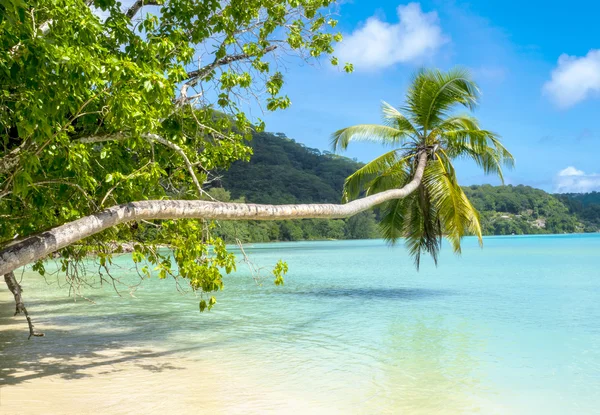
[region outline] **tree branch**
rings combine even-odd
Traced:
[[[199,196],[208,195],[202,188],[194,170],[194,164],[191,163],[184,150],[179,146],[171,142],[156,134],[143,134],[142,137],[149,142],[157,142],[175,151],[183,160],[195,186]],[[85,137],[75,140],[77,142],[89,144],[102,142],[123,140],[127,138],[126,134],[120,133],[106,135]]]
[[[136,0],[134,4],[129,8],[125,14],[127,18],[131,20],[143,6],[148,5],[160,5],[163,3],[162,2],[155,0]]]
[[[150,140],[155,141],[173,150],[181,156],[192,179],[196,188],[199,197],[204,194],[209,195],[202,188],[199,182],[195,172],[194,167],[187,156],[183,149],[177,145],[155,134],[147,134],[146,137]]]
[[[132,202],[111,207],[103,211],[62,225],[37,235],[31,236],[0,251],[0,275],[9,273],[20,267],[43,258],[51,253],[116,225],[137,220],[168,219],[260,220],[271,220],[317,218],[342,218],[354,215],[387,201],[406,197],[418,188],[422,180],[428,157],[424,150],[419,156],[418,164],[412,180],[400,189],[393,189],[355,200],[346,204],[263,205],[256,204],[228,203],[194,200],[153,200]]]
[[[226,65],[234,62],[250,58],[255,55],[251,55],[243,53],[241,54],[226,56],[220,59],[216,59],[212,63],[194,71],[188,72],[187,76],[189,80],[187,84],[192,87],[196,85],[199,81],[209,74],[211,71],[220,66]],[[263,49],[262,52],[265,54],[277,49],[277,45],[272,45]]]
[[[30,143],[26,140],[24,140],[23,143],[9,152],[4,156],[0,160],[0,174],[4,174],[17,167],[20,160],[20,156],[24,151],[30,147]]]
[[[14,315],[23,313],[25,316],[28,324],[29,330],[29,339],[33,336],[38,337],[44,336],[44,334],[34,330],[34,326],[25,306],[22,300],[22,288],[17,281],[13,272],[9,272],[4,275],[4,278],[8,288],[14,296],[16,309]]]

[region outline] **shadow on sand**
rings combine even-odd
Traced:
[[[284,325],[265,326],[258,330],[239,330],[240,319],[251,318],[247,316],[227,316],[222,313],[219,319],[199,318],[196,312],[182,315],[174,311],[156,310],[137,313],[119,313],[117,309],[106,315],[86,313],[86,308],[79,306],[76,315],[71,309],[73,302],[69,298],[46,301],[32,301],[27,303],[37,328],[45,333],[46,337],[27,339],[26,320],[21,316],[13,317],[14,303],[8,300],[8,292],[0,291],[0,334],[0,385],[14,385],[34,379],[49,376],[58,375],[66,379],[77,379],[93,375],[84,372],[91,368],[107,368],[99,374],[120,372],[114,365],[127,362],[147,371],[156,372],[184,369],[184,359],[198,350],[273,338],[310,333],[311,327],[344,312],[344,308],[338,308],[337,312],[317,313],[297,316],[296,320]],[[419,289],[334,288],[326,289],[280,292],[281,295],[330,298],[359,298],[404,301],[422,300],[451,293],[447,291]],[[147,345],[158,344],[176,334],[190,339],[186,346],[168,350],[157,350]],[[158,358],[173,358],[168,363]],[[215,337],[211,333],[222,334]],[[224,338],[223,333],[230,334]]]

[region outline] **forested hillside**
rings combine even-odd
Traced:
[[[358,162],[342,156],[309,148],[288,138],[284,134],[256,133],[250,143],[254,153],[249,162],[236,162],[226,171],[222,172],[220,181],[216,184],[224,189],[212,188],[211,192],[218,200],[225,201],[231,200],[275,204],[302,203],[339,203],[342,196],[342,189],[345,178],[361,166]],[[379,237],[375,213],[365,212],[347,219],[331,220],[312,219],[291,221],[259,222],[221,222],[216,229],[217,234],[230,242],[235,240],[259,242],[328,239],[367,239]]]
[[[568,208],[570,212],[577,216],[584,225],[586,230],[594,232],[600,230],[600,192],[590,192],[592,193],[578,194],[566,194],[556,195]]]
[[[339,203],[345,178],[358,169],[361,164],[348,158],[306,147],[282,134],[256,133],[250,143],[254,153],[249,162],[236,162],[223,175],[222,186],[231,192],[233,198],[245,197],[249,201],[257,203],[299,203],[322,202]]]
[[[515,186],[499,186],[484,185],[464,187],[465,192],[481,215],[481,222],[484,234],[493,235],[520,234],[564,233],[584,232],[584,226],[581,222],[558,198],[539,189],[521,185]]]
[[[318,202],[340,203],[344,179],[362,165],[349,158],[307,147],[281,134],[256,133],[250,143],[254,153],[249,162],[235,162],[228,171],[223,171],[216,187],[211,190],[219,200],[244,200],[249,202],[274,204]],[[481,214],[481,221],[484,234],[489,235],[595,232],[600,228],[600,193],[553,195],[528,186],[499,186],[484,185],[465,187],[465,191]],[[313,220],[270,222],[240,222],[220,223],[217,232],[228,240],[238,238],[243,241],[301,240],[306,239],[358,239],[379,237],[376,222],[377,212],[367,212],[356,217],[343,220]]]

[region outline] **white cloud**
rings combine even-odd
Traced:
[[[579,170],[572,166],[569,166],[558,173],[555,179],[555,191],[558,193],[583,193],[600,190],[600,174],[587,174],[583,171]]]
[[[569,166],[558,173],[559,176],[584,176],[585,174],[583,171],[579,170],[572,166]]]
[[[558,66],[553,70],[550,81],[546,82],[543,87],[543,92],[547,95],[561,108],[568,108],[585,99],[595,95],[600,95],[600,50],[591,49],[585,57],[577,57],[564,54],[559,57],[558,62]]]
[[[336,53],[342,62],[351,62],[356,69],[371,70],[388,67],[398,63],[414,62],[422,60],[430,56],[449,40],[442,32],[436,12],[423,13],[419,3],[410,3],[406,5],[398,5],[397,12],[400,22],[393,24],[385,22],[372,15],[367,21],[364,26],[357,29],[351,34],[345,36]]]

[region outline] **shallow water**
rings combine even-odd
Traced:
[[[225,290],[217,295],[218,304],[210,313],[198,314],[198,298],[178,293],[173,281],[146,280],[131,297],[118,297],[110,286],[84,292],[94,303],[66,298],[66,291],[32,274],[25,274],[23,283],[28,307],[46,337],[27,341],[22,320],[11,317],[12,305],[5,286],[0,293],[0,413],[166,413],[269,413],[392,413],[396,414],[469,413],[532,414],[596,413],[600,403],[600,235],[567,235],[563,236],[487,237],[482,251],[473,238],[466,238],[461,258],[444,248],[438,269],[427,259],[418,274],[402,246],[390,249],[381,241],[308,242],[252,245],[245,250],[257,264],[269,267],[281,258],[291,266],[284,287],[275,287],[266,275],[259,288],[242,263],[235,275],[227,277]],[[120,275],[135,277],[127,257],[119,257]]]

